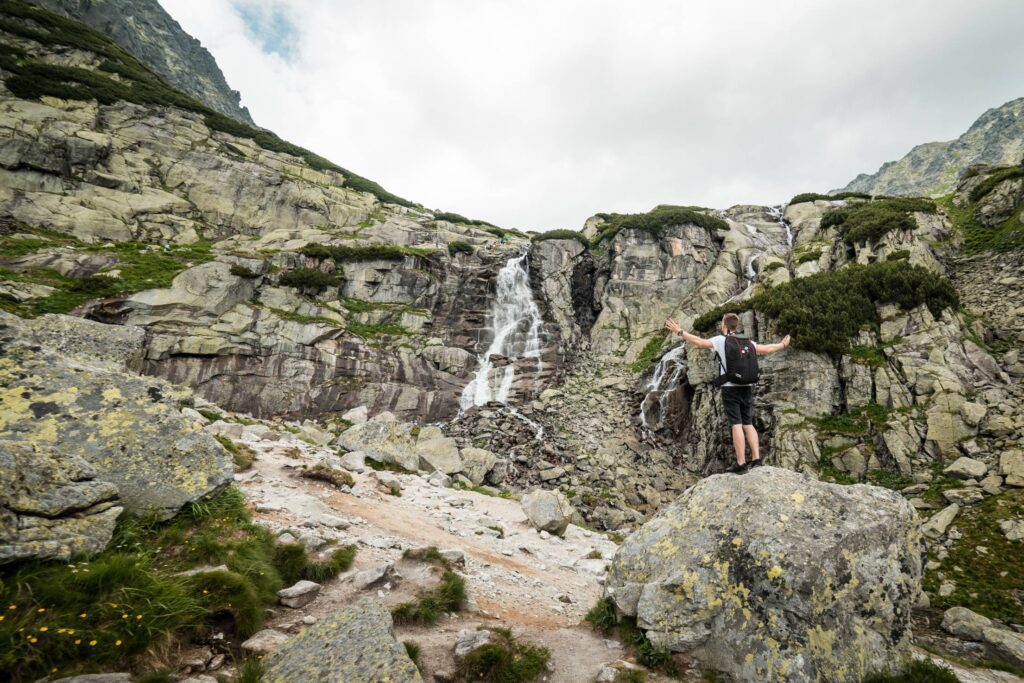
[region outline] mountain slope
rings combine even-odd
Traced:
[[[240,105],[240,93],[230,87],[213,57],[198,40],[188,34],[160,5],[157,0],[32,0],[38,5],[67,17],[82,21],[112,39],[141,61],[151,67],[172,85],[202,102],[218,112],[247,123],[254,123],[246,107]]]
[[[935,196],[947,194],[952,190],[963,171],[973,164],[1016,164],[1024,155],[1024,98],[1019,98],[984,112],[965,133],[953,141],[924,143],[915,147],[900,160],[883,164],[875,174],[860,174],[841,190],[890,195],[920,195]]]

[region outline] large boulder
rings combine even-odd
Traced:
[[[612,562],[605,591],[622,613],[634,616],[654,645],[695,656],[705,667],[726,672],[743,681],[860,681],[867,672],[888,669],[910,652],[910,612],[920,593],[923,544],[915,510],[897,493],[877,487],[826,484],[796,472],[765,466],[743,476],[717,475],[702,480],[626,539]]]
[[[358,681],[366,683],[410,683],[423,681],[416,666],[393,634],[393,622],[389,613],[377,599],[367,597],[345,607],[286,642],[263,660],[264,672],[261,680],[265,683],[292,683],[296,681],[318,681],[322,683],[348,683]]]
[[[0,312],[0,450],[7,452],[23,468],[36,470],[32,473],[18,472],[4,478],[5,497],[11,506],[0,514],[9,522],[11,513],[49,517],[92,510],[113,498],[109,485],[115,486],[119,502],[128,512],[168,518],[187,503],[209,495],[233,480],[232,458],[220,444],[180,412],[181,403],[192,395],[161,380],[135,375],[117,369],[126,359],[103,344],[102,326],[90,328],[102,358],[90,358],[80,348],[69,354],[67,343],[55,350],[32,334],[32,324]],[[123,340],[122,330],[110,327],[113,341]],[[16,449],[11,443],[32,444],[33,450]]]
[[[415,437],[413,433],[413,425],[393,419],[393,416],[378,415],[373,419],[361,424],[354,425],[340,435],[336,443],[347,450],[363,452],[365,456],[382,463],[391,464],[413,472],[419,469],[420,460],[415,448]]]
[[[559,535],[563,535],[576,512],[567,498],[559,491],[555,490],[535,489],[521,498],[521,506],[531,525],[540,530]]]

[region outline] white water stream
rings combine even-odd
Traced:
[[[539,361],[541,348],[540,333],[542,322],[540,311],[535,302],[528,282],[527,255],[523,254],[509,260],[498,273],[496,293],[490,316],[494,336],[488,348],[479,358],[479,366],[473,379],[464,389],[460,399],[460,409],[465,410],[474,406],[480,406],[493,401],[507,404],[515,373],[514,360],[533,357]],[[495,368],[493,358],[497,356],[504,357],[508,361],[504,366]]]

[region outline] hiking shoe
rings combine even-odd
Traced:
[[[726,469],[726,473],[744,474],[748,469],[748,464],[746,463],[743,464],[733,463],[730,467]]]
[[[758,459],[750,461],[748,469],[753,469],[751,468],[759,467],[763,465],[763,461],[760,457]]]

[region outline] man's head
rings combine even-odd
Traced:
[[[736,314],[731,312],[724,315],[721,324],[721,331],[723,335],[738,332],[740,325],[740,317]]]

